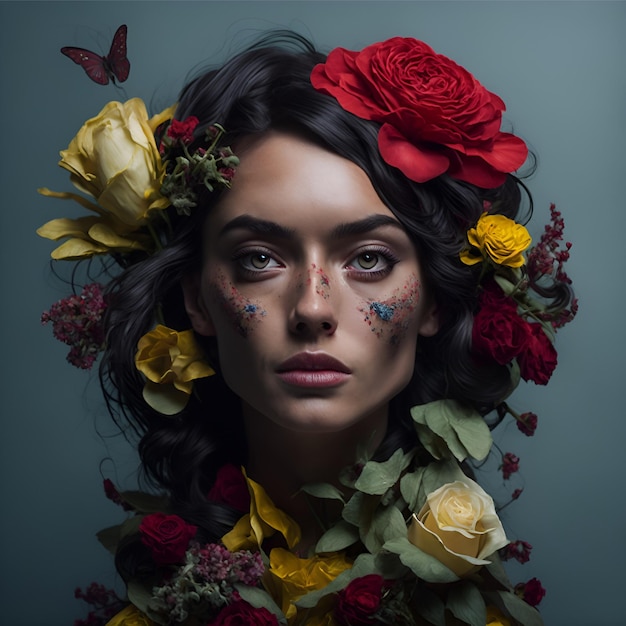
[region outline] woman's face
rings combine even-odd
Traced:
[[[406,386],[412,375],[418,334],[433,334],[437,329],[436,313],[422,285],[422,273],[414,246],[398,221],[377,196],[366,174],[355,164],[295,135],[273,131],[238,148],[241,160],[232,185],[206,219],[204,261],[197,282],[186,287],[186,304],[196,332],[217,337],[221,370],[228,385],[241,397],[247,417],[259,414],[288,429],[309,432],[336,432],[365,421],[386,420],[388,401]]]

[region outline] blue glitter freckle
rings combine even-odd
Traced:
[[[394,307],[378,302],[374,302],[371,304],[371,308],[381,320],[386,321],[391,320],[394,314]]]
[[[257,306],[253,304],[249,304],[244,307],[244,312],[249,313],[255,313],[257,310]]]

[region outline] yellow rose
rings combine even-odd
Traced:
[[[144,374],[148,380],[144,389],[144,398],[148,404],[160,412],[168,415],[177,413],[184,408],[192,391],[193,380],[213,375],[214,371],[203,359],[203,352],[196,343],[192,330],[178,332],[160,324],[155,329],[143,336],[138,343],[138,349],[135,356],[135,366]]]
[[[487,617],[486,626],[511,626],[510,622],[501,612],[497,607],[493,606],[487,606]]]
[[[72,183],[80,190],[94,197],[102,208],[126,224],[135,225],[143,223],[149,211],[156,208],[162,209],[169,205],[168,200],[159,193],[165,171],[154,137],[154,133],[159,123],[168,116],[164,113],[149,120],[145,105],[141,99],[134,98],[124,103],[109,102],[98,115],[85,123],[67,149],[62,151],[59,165],[70,172]]]
[[[480,218],[475,228],[470,229],[467,234],[470,245],[479,250],[481,256],[472,253],[472,249],[463,251],[460,256],[462,262],[468,265],[473,265],[485,259],[491,259],[494,263],[514,268],[520,268],[524,263],[524,258],[522,252],[528,248],[531,243],[531,238],[526,228],[513,220],[502,215],[491,215],[485,212]]]
[[[414,516],[408,532],[409,540],[423,551],[435,557],[459,576],[463,576],[490,562],[486,558],[508,543],[492,499],[478,484],[468,478],[444,485],[430,494],[420,512]]]
[[[270,564],[269,571],[276,600],[288,619],[293,619],[297,612],[294,603],[307,593],[323,588],[336,578],[342,572],[352,567],[352,562],[347,559],[343,553],[332,553],[325,555],[315,555],[310,558],[300,558],[289,551],[282,548],[274,548],[270,553]]]
[[[277,531],[284,536],[288,546],[293,549],[299,542],[302,534],[298,525],[292,518],[276,507],[261,485],[249,478],[244,471],[250,494],[250,513],[242,517],[231,531],[222,537],[222,541],[230,552],[245,549],[254,549],[261,546],[265,538],[269,537]]]
[[[105,626],[155,626],[154,622],[147,617],[142,613],[133,605],[130,605],[113,617]]]

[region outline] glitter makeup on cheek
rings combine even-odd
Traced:
[[[312,268],[317,276],[319,277],[319,283],[316,287],[316,293],[321,296],[327,301],[330,296],[330,283],[329,279],[327,275],[322,268],[317,269],[315,264],[312,264]]]
[[[381,301],[367,301],[364,307],[359,308],[360,312],[364,314],[364,320],[370,327],[372,332],[379,338],[384,340],[393,345],[398,344],[404,336],[409,328],[420,297],[420,284],[416,277],[412,277],[403,287],[395,289],[391,297]]]
[[[224,312],[234,328],[242,337],[246,338],[256,325],[260,323],[262,318],[266,316],[267,312],[258,301],[253,301],[241,294],[235,286],[223,276],[218,276],[218,283],[211,285],[211,292],[219,303],[221,308]]]

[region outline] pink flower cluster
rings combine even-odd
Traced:
[[[208,582],[219,582],[226,581],[232,583],[240,582],[249,586],[256,586],[264,572],[264,566],[260,554],[244,550],[231,552],[219,544],[192,545],[190,551],[196,563],[194,570],[197,575]]]
[[[564,270],[563,266],[570,256],[571,242],[566,242],[564,248],[561,248],[561,242],[563,238],[564,222],[560,212],[556,210],[555,204],[551,204],[550,208],[551,218],[551,223],[547,224],[538,244],[533,247],[528,256],[527,268],[529,278],[533,284],[537,284],[543,277],[551,277],[558,282],[568,284],[572,282]],[[573,299],[570,309],[563,309],[556,318],[550,313],[546,314],[545,318],[550,321],[555,329],[562,327],[574,318],[578,309],[578,300]]]
[[[537,428],[538,418],[536,414],[531,412],[527,412],[520,415],[516,419],[517,426],[520,431],[527,436],[533,436]]]
[[[102,323],[102,319],[106,306],[102,291],[102,286],[96,282],[84,286],[80,295],[75,294],[59,301],[51,306],[50,310],[42,313],[41,320],[42,324],[53,323],[53,337],[72,347],[66,358],[73,365],[82,369],[91,369],[98,354],[104,347],[104,331]]]
[[[74,595],[76,599],[81,599],[94,608],[90,611],[85,619],[76,619],[73,626],[103,626],[117,613],[125,606],[125,602],[119,598],[115,592],[96,582],[92,582],[84,591],[80,588],[76,588]]]

